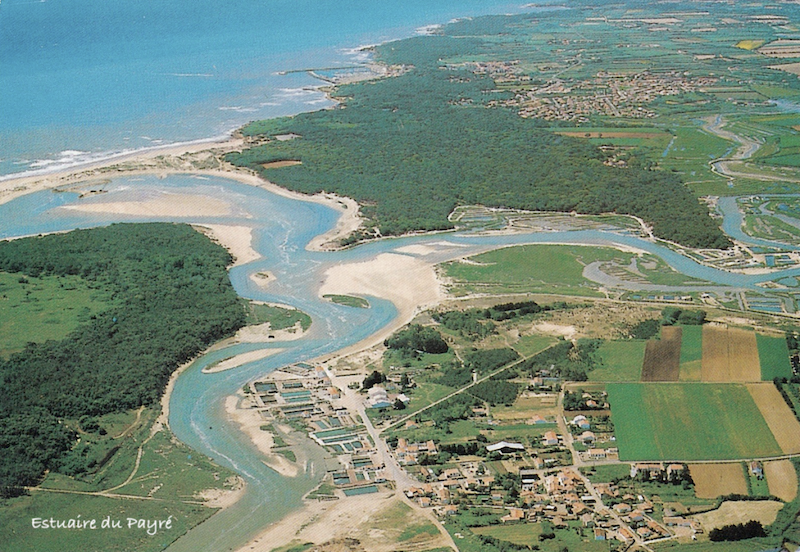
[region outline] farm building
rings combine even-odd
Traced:
[[[503,454],[510,454],[516,452],[523,452],[525,449],[524,445],[517,443],[503,441],[487,446],[486,449],[489,452],[495,452],[497,451]]]

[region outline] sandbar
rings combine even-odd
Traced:
[[[340,213],[337,224],[327,232],[312,239],[306,248],[310,250],[332,250],[340,248],[337,242],[362,226],[358,203],[349,198],[340,197],[330,193],[307,195],[282,188],[264,179],[251,170],[232,166],[221,159],[228,152],[240,151],[249,145],[242,138],[231,138],[226,140],[169,146],[150,150],[122,154],[105,159],[62,170],[0,179],[0,204],[34,192],[68,186],[88,184],[99,179],[107,180],[122,176],[155,175],[162,177],[175,174],[188,174],[229,179],[249,185],[263,188],[275,194],[295,200],[318,203],[333,209]],[[160,204],[145,202],[145,207],[136,207],[133,202],[117,202],[89,201],[69,208],[130,215],[184,216]],[[219,212],[219,206],[215,212],[210,205],[206,205],[204,213]],[[196,211],[190,216],[202,216]]]
[[[389,324],[380,331],[352,346],[337,352],[335,356],[343,356],[381,342],[397,329],[409,322],[419,311],[439,303],[443,297],[442,287],[432,263],[405,255],[392,253],[382,253],[370,261],[338,264],[328,269],[318,293],[320,297],[329,294],[371,296],[387,299],[393,303],[398,311],[398,316]]]
[[[213,217],[230,215],[233,211],[230,203],[219,199],[193,194],[183,194],[163,193],[158,196],[139,200],[105,201],[83,201],[73,204],[61,206],[59,209],[91,213],[98,213],[128,216],[146,216],[183,218],[192,217]]]
[[[202,373],[216,373],[236,368],[245,364],[259,360],[283,351],[283,349],[262,349],[240,354],[217,363],[203,369]]]
[[[194,225],[194,227],[225,247],[234,258],[236,262],[231,266],[238,266],[263,258],[252,246],[252,236],[253,228],[246,226],[227,225],[215,224],[203,224],[201,225]]]

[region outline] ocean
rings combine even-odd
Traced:
[[[0,0],[0,177],[65,168],[120,153],[178,143],[222,137],[248,121],[319,109],[331,104],[318,89],[323,83],[302,72],[278,74],[299,69],[353,66],[366,60],[359,47],[405,37],[459,17],[524,11],[522,4],[499,0],[407,0],[401,1],[349,0],[136,0]]]

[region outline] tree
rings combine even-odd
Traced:
[[[365,378],[362,384],[363,389],[367,390],[385,381],[387,379],[383,374],[376,370],[375,370]]]

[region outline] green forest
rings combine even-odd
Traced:
[[[511,55],[496,38],[517,20],[510,18],[490,18],[471,24],[470,35],[424,36],[378,46],[375,57],[386,64],[406,66],[411,69],[398,76],[337,87],[334,94],[341,103],[338,108],[250,124],[243,129],[244,135],[270,138],[292,132],[300,137],[293,140],[272,140],[226,158],[235,165],[248,167],[281,186],[304,193],[333,192],[356,199],[382,235],[394,235],[412,231],[449,229],[455,225],[447,217],[458,204],[594,214],[609,212],[638,215],[652,225],[655,235],[693,247],[726,247],[730,244],[705,208],[675,174],[652,168],[649,163],[632,158],[625,169],[605,165],[606,154],[587,141],[553,134],[538,120],[521,118],[511,109],[489,106],[490,101],[504,98],[507,92],[497,90],[493,79],[443,61],[461,56],[502,60]],[[265,164],[285,160],[301,161],[293,166],[265,168]]]
[[[75,275],[108,292],[112,307],[91,317],[64,339],[28,344],[24,350],[0,361],[0,416],[4,421],[0,429],[0,496],[12,496],[21,492],[21,486],[36,484],[46,469],[76,473],[92,467],[80,465],[91,461],[71,452],[77,436],[68,420],[82,420],[82,428],[88,418],[157,403],[172,372],[218,339],[230,336],[245,323],[245,308],[231,285],[226,268],[233,261],[227,251],[187,225],[154,223],[146,224],[116,224],[108,227],[0,242],[0,271],[33,277]]]

